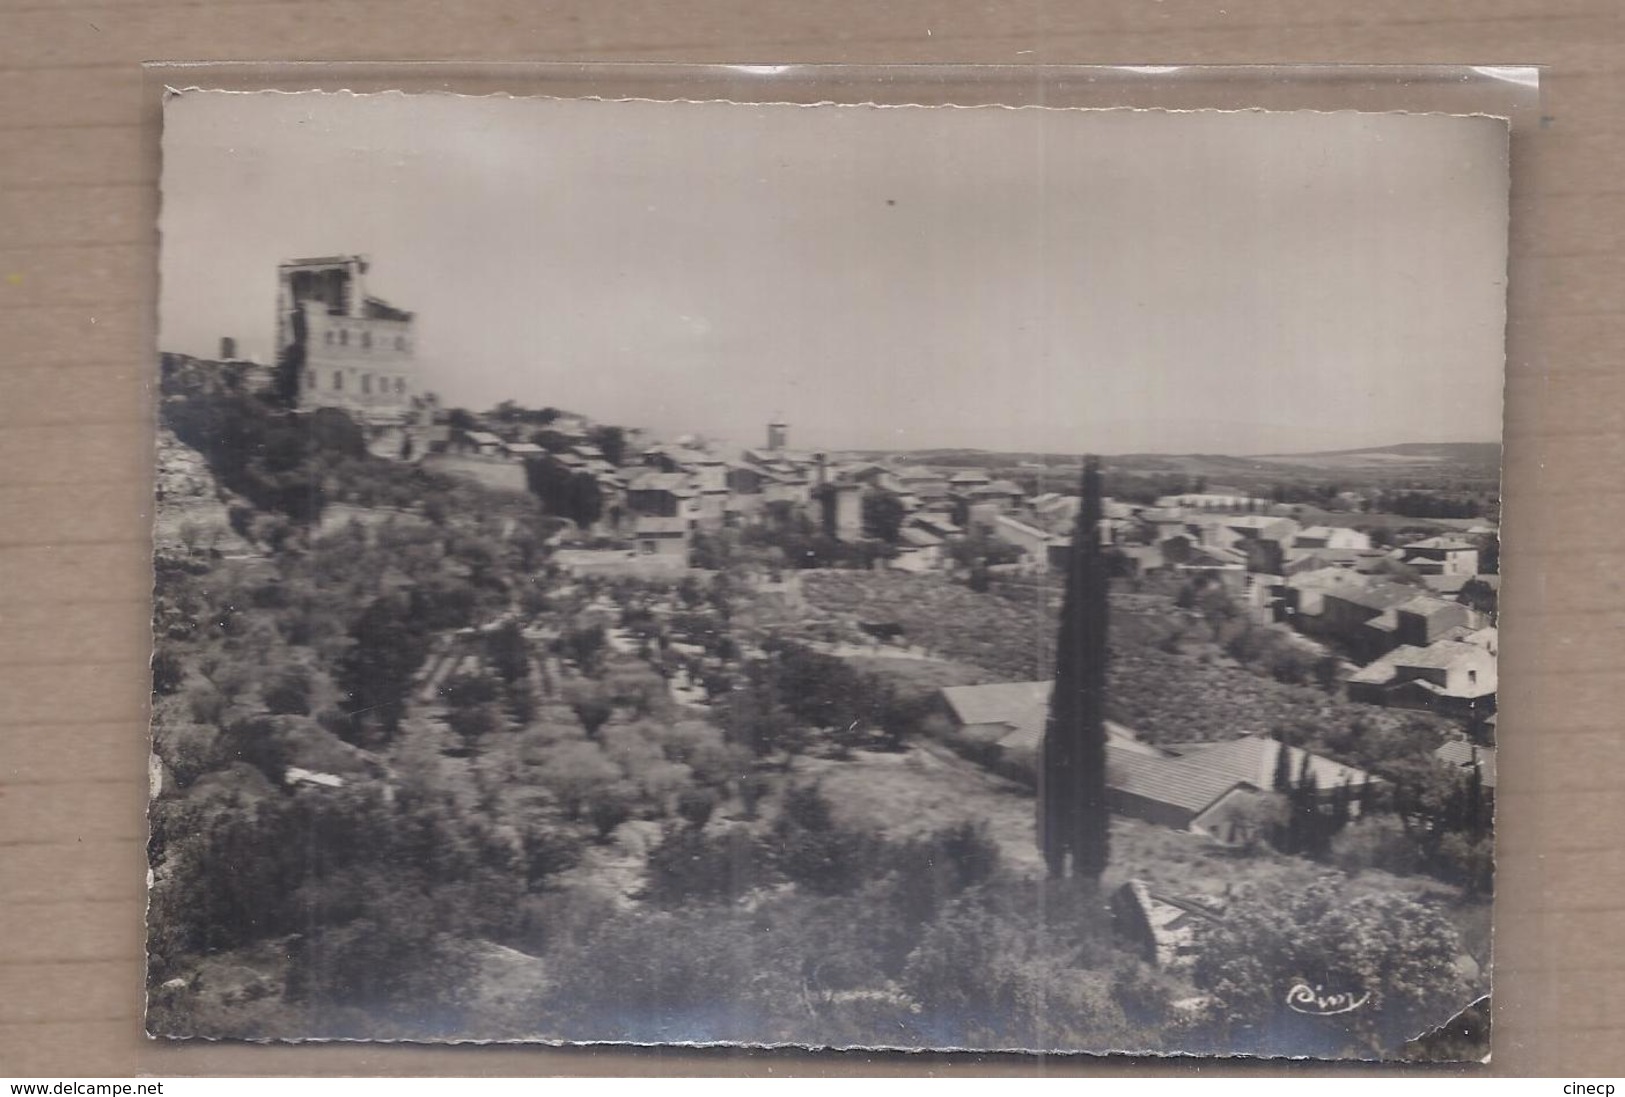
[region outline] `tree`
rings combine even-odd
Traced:
[[[716,805],[716,795],[704,787],[688,787],[679,792],[677,803],[677,814],[696,829],[703,829],[710,818]]]
[[[1291,790],[1292,784],[1290,753],[1283,737],[1278,740],[1278,744],[1272,782],[1272,787],[1275,792],[1286,793]]]
[[[1487,615],[1492,619],[1498,610],[1498,592],[1491,584],[1476,577],[1467,581],[1462,587],[1458,597],[1461,602],[1474,610]]]
[[[1466,992],[1454,964],[1463,951],[1456,929],[1438,909],[1395,894],[1371,894],[1325,880],[1298,891],[1245,891],[1228,905],[1223,922],[1201,925],[1192,975],[1197,986],[1212,997],[1208,1021],[1228,1051],[1268,1054],[1336,1054],[1349,1050],[1375,1055],[1396,1052],[1410,1036],[1435,1026],[1466,1004]],[[1331,1016],[1313,1016],[1317,1006],[1299,999],[1345,995],[1359,1006]]]
[[[762,882],[765,867],[762,853],[747,827],[732,827],[713,837],[696,827],[668,826],[660,843],[651,850],[648,858],[645,894],[659,905],[673,906],[692,901],[707,902],[736,900]]]
[[[866,834],[839,825],[834,821],[829,804],[817,786],[795,786],[786,791],[780,815],[775,821],[769,840],[769,847],[775,867],[788,879],[820,894],[846,894],[854,890],[866,879],[874,865],[870,840]]]
[[[549,749],[542,757],[542,782],[553,794],[567,817],[572,820],[580,818],[599,789],[620,780],[621,770],[604,753],[597,743],[587,740],[569,740]]]
[[[341,668],[341,681],[351,703],[352,720],[374,720],[388,735],[393,735],[403,715],[414,677],[427,655],[428,644],[404,599],[387,595],[370,603],[349,630],[353,645]]]
[[[553,826],[533,825],[523,832],[521,841],[527,886],[532,890],[540,888],[552,877],[579,864],[581,848],[579,840],[565,831]]]
[[[565,631],[558,640],[558,653],[573,661],[582,673],[590,676],[596,672],[607,643],[606,633],[600,625],[591,625],[580,627],[573,627]]]
[[[626,781],[604,782],[592,788],[588,793],[586,805],[587,813],[601,840],[606,842],[613,831],[630,818],[637,799],[636,790]]]
[[[486,635],[487,655],[498,675],[510,686],[529,678],[530,666],[528,648],[518,623],[510,620],[503,623]]]
[[[614,706],[611,699],[602,688],[588,686],[572,690],[569,699],[570,706],[589,738],[596,736],[614,713]]]
[[[620,466],[624,463],[626,447],[625,432],[620,426],[602,425],[592,429],[589,433],[589,440],[603,453],[606,460],[613,465]]]
[[[883,490],[872,490],[865,493],[862,499],[862,521],[865,534],[889,544],[897,544],[905,514],[905,509],[901,500],[895,493]]]
[[[1052,879],[1066,875],[1069,867],[1074,877],[1097,881],[1108,862],[1109,823],[1106,798],[1105,709],[1107,642],[1107,578],[1100,550],[1098,529],[1102,513],[1099,461],[1093,457],[1086,459],[1082,488],[1082,502],[1074,535],[1057,648],[1055,681],[1043,743],[1039,790],[1039,841]]]
[[[167,648],[160,644],[155,651],[151,661],[152,677],[152,692],[159,696],[166,696],[175,692],[184,680],[185,674],[184,668],[179,659]]]
[[[309,673],[303,667],[295,665],[278,672],[263,692],[267,709],[275,714],[307,715],[310,711],[310,700],[311,682]]]

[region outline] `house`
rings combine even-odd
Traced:
[[[1191,520],[1200,530],[1203,545],[1246,551],[1242,547],[1245,542],[1271,542],[1279,555],[1298,528],[1294,519],[1255,514],[1220,515],[1200,515]]]
[[[1465,740],[1452,740],[1445,743],[1434,752],[1434,757],[1447,766],[1469,773],[1476,768],[1480,773],[1484,790],[1492,796],[1496,786],[1496,750],[1491,747],[1482,747]]]
[[[1053,680],[995,683],[972,686],[944,687],[940,692],[940,702],[948,720],[952,744],[1005,775],[1030,784],[1036,783],[1039,756],[1047,721]],[[1132,730],[1107,720],[1108,767],[1113,769],[1122,758],[1161,757],[1161,751],[1139,740]]]
[[[627,507],[638,515],[672,518],[689,515],[689,503],[694,497],[688,476],[680,473],[639,470],[628,479],[626,487]]]
[[[939,473],[921,466],[912,466],[899,469],[893,474],[896,482],[895,490],[902,494],[911,494],[926,502],[945,500],[949,494],[949,487],[947,479]]]
[[[963,537],[965,531],[944,514],[928,511],[921,511],[912,515],[909,521],[909,526],[922,529],[946,540],[953,540]]]
[[[1029,505],[1034,523],[1052,532],[1060,533],[1068,531],[1074,526],[1081,501],[1078,496],[1047,492],[1031,498]],[[1106,517],[1127,518],[1132,516],[1106,513]]]
[[[1199,745],[1172,759],[1136,762],[1121,780],[1112,781],[1108,790],[1115,812],[1179,829],[1203,833],[1226,843],[1253,840],[1250,806],[1260,795],[1272,792],[1279,752],[1287,751],[1289,771],[1295,782],[1307,764],[1323,800],[1331,801],[1345,784],[1356,790],[1379,780],[1359,770],[1265,737],[1247,736],[1219,743]]]
[[[542,447],[533,443],[525,442],[505,442],[502,448],[508,459],[520,461],[535,457],[539,457],[546,452]]]
[[[1468,629],[1476,623],[1474,614],[1464,605],[1426,592],[1395,608],[1397,623],[1397,636],[1400,643],[1424,647],[1444,638],[1453,630]]]
[[[1250,736],[1224,742],[1195,744],[1179,756],[1141,741],[1132,730],[1107,720],[1105,725],[1108,799],[1114,813],[1177,829],[1194,831],[1227,843],[1252,840],[1252,806],[1260,796],[1272,791],[1279,751],[1285,751],[1294,781],[1307,765],[1323,798],[1329,802],[1345,784],[1357,790],[1378,780],[1366,773],[1269,738]],[[940,690],[940,704],[947,723],[949,744],[1006,776],[1031,784],[1036,783],[1053,682],[1045,680],[953,687]]]
[[[861,484],[848,482],[844,483],[826,483],[817,489],[820,506],[821,527],[826,535],[843,542],[854,542],[863,538],[862,500],[865,489]]]
[[[991,527],[994,536],[1023,550],[1031,560],[1044,567],[1049,565],[1051,545],[1066,545],[1066,539],[1015,518],[1001,514],[994,518]]]
[[[688,557],[690,526],[686,518],[643,515],[637,518],[634,528],[634,537],[639,555],[645,557],[659,557],[672,560],[679,566],[686,566]]]
[[[1302,615],[1299,621],[1300,627],[1342,645],[1364,659],[1375,658],[1399,645],[1397,607],[1411,602],[1419,596],[1418,588],[1390,582],[1356,581],[1321,589],[1321,612],[1316,616]]]
[[[289,384],[301,410],[335,406],[368,421],[400,422],[410,418],[416,383],[414,315],[366,293],[365,279],[371,262],[363,255],[339,255],[294,260],[278,266],[276,357],[279,368],[287,372]]]
[[[1402,645],[1354,673],[1345,681],[1350,701],[1431,711],[1447,715],[1471,718],[1486,716],[1494,711],[1497,686],[1496,658],[1487,647],[1458,640],[1442,640],[1426,646]]]
[[[966,470],[955,474],[948,479],[948,489],[951,494],[961,496],[969,495],[975,489],[987,486],[991,483],[991,478],[985,471],[977,470]]]
[[[892,566],[904,571],[919,572],[934,570],[942,566],[944,559],[943,546],[945,542],[943,538],[920,527],[911,525],[901,528],[898,537],[898,554],[892,561]]]
[[[1249,571],[1247,555],[1241,551],[1201,545],[1192,545],[1182,553],[1182,561],[1172,566],[1175,573],[1187,579],[1198,578],[1218,583],[1233,594],[1240,595],[1247,589]],[[1171,540],[1162,546],[1166,558],[1174,558],[1175,554],[1170,551],[1179,542]]]
[[[1372,547],[1370,535],[1363,531],[1345,527],[1319,526],[1310,526],[1299,530],[1291,536],[1290,547],[1298,549],[1367,550]]]
[[[1268,500],[1237,493],[1201,492],[1164,496],[1157,499],[1154,505],[1159,508],[1185,508],[1195,510],[1245,510],[1249,508],[1262,509],[1270,505]]]
[[[1432,537],[1403,546],[1398,551],[1400,560],[1421,575],[1460,575],[1470,577],[1477,573],[1479,561],[1477,547],[1468,542],[1446,537]]]
[[[1012,482],[1000,480],[974,487],[966,494],[959,497],[965,511],[967,524],[989,528],[999,516],[1011,513],[1019,508],[1024,495],[1020,487]]]
[[[456,448],[463,452],[479,456],[496,458],[503,456],[507,443],[500,437],[490,432],[471,430],[461,432],[455,443]]]

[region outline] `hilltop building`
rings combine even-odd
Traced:
[[[283,373],[285,389],[301,409],[337,407],[370,421],[398,421],[409,417],[416,385],[413,315],[366,294],[364,279],[370,265],[363,255],[346,255],[294,260],[280,265],[277,316],[277,361]]]

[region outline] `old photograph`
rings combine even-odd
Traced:
[[[147,1031],[170,1038],[578,1042],[1472,1060],[1488,1055],[1495,798],[1501,436],[1507,278],[1508,130],[1502,118],[1433,114],[777,104],[194,90],[170,93],[164,111],[156,411]]]

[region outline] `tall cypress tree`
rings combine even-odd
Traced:
[[[1293,783],[1291,769],[1290,754],[1283,732],[1278,732],[1276,737],[1278,745],[1272,782],[1272,787],[1275,792],[1282,793],[1290,793]]]
[[[1039,843],[1052,879],[1070,875],[1098,881],[1109,859],[1109,825],[1106,791],[1106,742],[1104,722],[1107,645],[1107,574],[1098,536],[1102,513],[1099,460],[1089,456],[1084,465],[1081,505],[1074,534],[1057,647],[1056,672],[1044,740],[1039,782]]]

